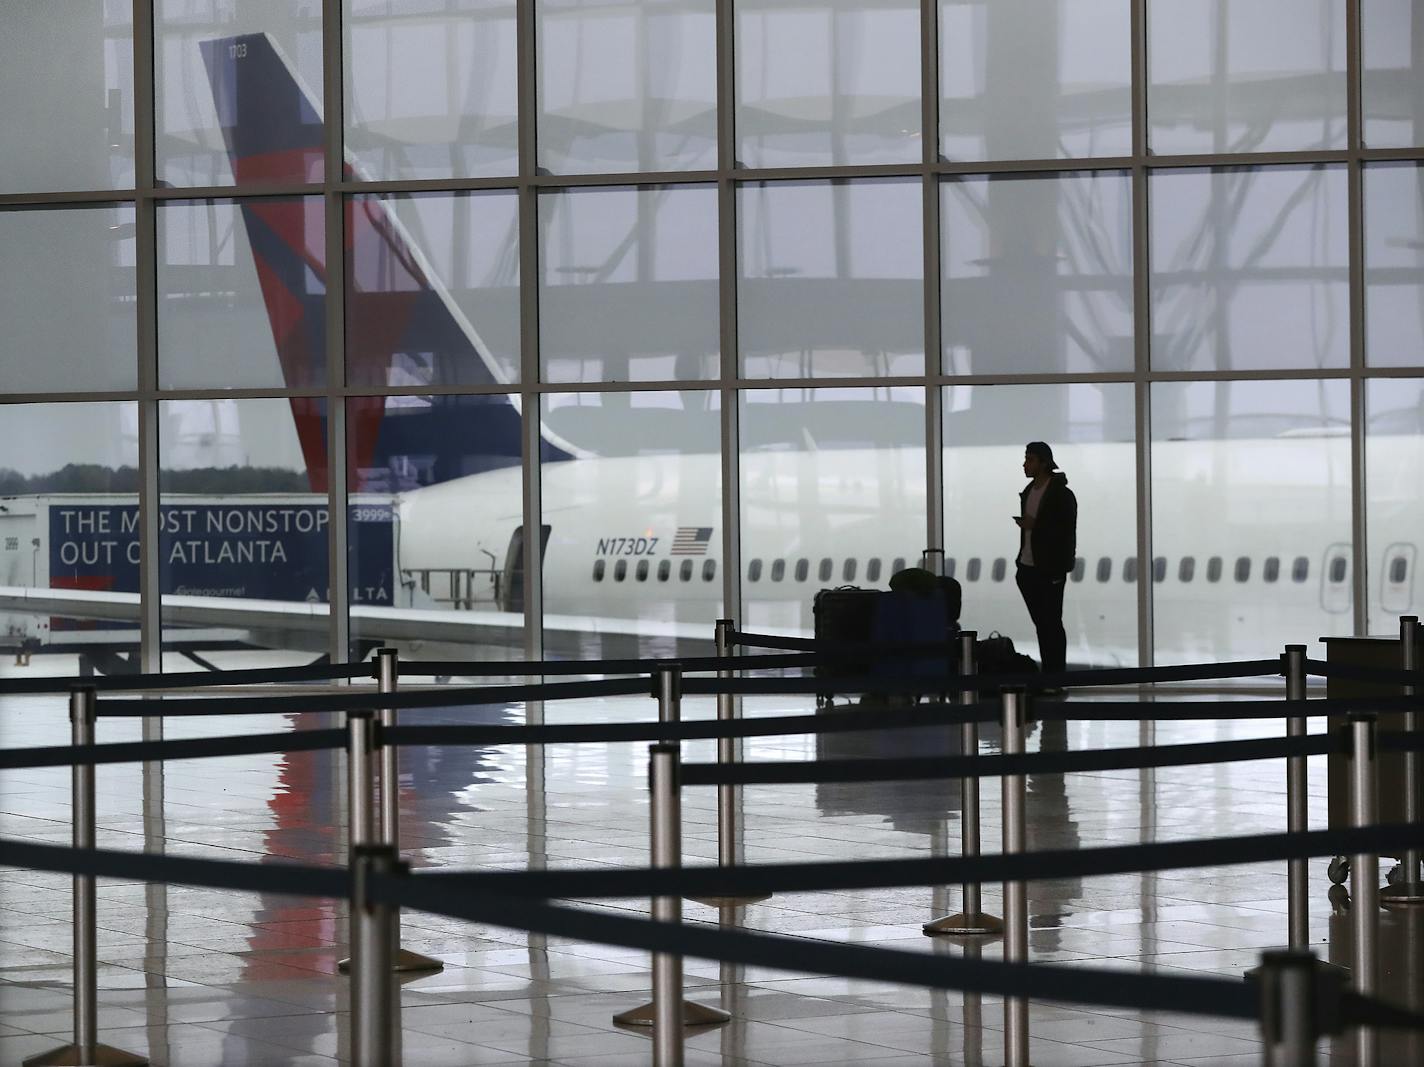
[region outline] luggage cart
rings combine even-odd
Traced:
[[[1402,662],[1400,637],[1323,637],[1328,663],[1398,670]],[[1380,754],[1377,805],[1379,822],[1403,822],[1405,817],[1404,752],[1387,751]],[[1345,754],[1331,752],[1327,764],[1328,800],[1328,825],[1331,830],[1350,828],[1348,760]],[[1328,678],[1326,698],[1397,697],[1404,694],[1401,686]],[[1343,884],[1349,879],[1350,867],[1348,856],[1336,856],[1329,863],[1326,874],[1333,884]],[[1404,732],[1404,712],[1388,712],[1379,716],[1379,732]],[[1332,732],[1344,725],[1344,716],[1330,716],[1327,723]],[[1403,874],[1397,866],[1389,872],[1387,880],[1392,883]]]

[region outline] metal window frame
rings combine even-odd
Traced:
[[[516,174],[489,177],[359,182],[344,174],[344,1],[322,0],[326,172],[322,183],[174,188],[156,184],[156,21],[154,0],[133,0],[135,175],[134,188],[0,194],[0,209],[132,203],[136,212],[137,361],[135,389],[111,391],[7,391],[0,405],[129,400],[138,408],[143,669],[160,669],[162,632],[159,553],[159,404],[171,400],[316,397],[326,401],[328,416],[329,523],[330,653],[340,661],[350,654],[350,598],[347,549],[346,400],[353,396],[506,394],[518,398],[522,413],[522,512],[526,531],[537,531],[541,520],[540,418],[542,398],[551,392],[716,391],[720,399],[722,595],[725,615],[739,619],[743,608],[740,479],[740,406],[743,394],[760,389],[904,386],[923,390],[925,405],[925,544],[944,547],[942,390],[951,384],[1131,384],[1134,394],[1137,557],[1152,561],[1151,387],[1158,382],[1346,380],[1350,389],[1354,632],[1365,633],[1370,610],[1366,474],[1366,389],[1370,380],[1424,378],[1424,366],[1370,367],[1366,363],[1363,198],[1364,167],[1377,162],[1424,162],[1424,147],[1370,150],[1363,142],[1361,0],[1346,0],[1347,145],[1330,151],[1154,155],[1149,144],[1148,0],[1130,0],[1132,154],[1113,157],[950,162],[939,157],[939,0],[920,0],[922,158],[906,164],[749,168],[737,164],[736,10],[734,0],[714,0],[718,145],[715,169],[629,173],[545,173],[538,166],[537,0],[516,0],[518,164]],[[1343,165],[1348,176],[1349,365],[1342,368],[1193,372],[1156,370],[1151,362],[1150,178],[1154,173],[1182,168],[1267,167],[1302,163]],[[940,184],[955,175],[1064,173],[1117,170],[1128,175],[1132,191],[1134,328],[1133,369],[1119,373],[945,374],[942,363]],[[750,183],[887,177],[920,182],[923,202],[924,375],[750,380],[741,376],[738,344],[738,189]],[[717,377],[705,379],[551,384],[540,380],[538,196],[544,190],[600,186],[643,187],[671,184],[715,186],[718,202],[720,357]],[[520,382],[510,387],[351,387],[344,376],[345,206],[354,194],[505,190],[518,196],[520,255]],[[326,388],[161,389],[159,374],[156,216],[163,201],[290,195],[322,196],[327,230]],[[543,653],[541,567],[524,567],[525,654],[535,659]],[[1153,582],[1137,582],[1138,662],[1153,663]]]

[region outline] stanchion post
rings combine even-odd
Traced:
[[[25,1067],[48,1067],[52,1065],[118,1065],[136,1067],[149,1063],[146,1058],[98,1042],[96,882],[93,874],[75,874],[72,879],[73,1004],[73,1043],[23,1060]],[[74,849],[93,850],[96,846],[96,821],[95,764],[77,763],[71,766],[72,827],[71,838]],[[93,687],[71,688],[69,702],[72,744],[77,747],[95,744],[97,713],[97,693]]]
[[[1026,783],[1023,774],[1006,774],[1001,777],[1002,803],[1002,851],[1006,856],[1026,851]],[[1004,961],[1011,963],[1026,963],[1028,959],[1028,922],[1026,884],[1021,881],[1004,882]],[[1002,750],[1005,755],[1018,755],[1024,753],[1026,726],[1030,699],[1024,687],[1006,687],[1001,693],[1002,731]],[[1027,1067],[1029,1060],[1029,1026],[1028,1003],[1024,997],[1006,995],[1004,1002],[1006,1044],[1005,1057],[1006,1067]]]
[[[1365,997],[1376,995],[1378,983],[1378,959],[1377,954],[1379,891],[1378,855],[1357,853],[1351,857],[1351,918],[1353,938],[1352,974],[1355,991]],[[1352,713],[1346,717],[1349,745],[1351,823],[1357,828],[1371,825],[1376,820],[1377,798],[1376,714]],[[1378,1067],[1378,1033],[1373,1027],[1359,1026],[1355,1035],[1355,1067]]]
[[[1398,883],[1387,887],[1381,892],[1381,903],[1388,906],[1424,905],[1424,884],[1420,874],[1421,852],[1418,848],[1409,848],[1400,859],[1403,876]],[[1403,753],[1404,822],[1418,825],[1424,818],[1421,806],[1421,752],[1412,749]],[[1402,616],[1400,620],[1401,668],[1406,671],[1419,672],[1424,669],[1420,654],[1420,630],[1418,616]],[[1404,712],[1404,728],[1406,735],[1418,736],[1424,725],[1424,718],[1415,706]],[[1420,686],[1411,682],[1404,687],[1404,695],[1413,696],[1420,693]]]
[[[959,913],[937,919],[923,925],[922,930],[925,935],[998,935],[1004,931],[1003,920],[982,910],[981,885],[967,880],[962,887],[962,907]],[[961,805],[962,854],[966,859],[980,855],[980,814],[979,779],[973,776],[964,776],[960,782]],[[958,663],[961,678],[971,677],[977,673],[976,645],[978,631],[961,631],[958,636]],[[962,755],[978,755],[978,723],[970,720],[960,724]],[[967,709],[978,705],[977,689],[960,689],[959,704]]]
[[[1290,950],[1307,951],[1309,944],[1308,861],[1304,858],[1288,859],[1288,943]],[[1287,757],[1287,829],[1289,833],[1305,833],[1308,829],[1308,798],[1307,757],[1300,755]],[[1292,705],[1306,701],[1306,646],[1301,644],[1286,645],[1283,657],[1286,685],[1286,701]],[[1289,738],[1304,737],[1309,731],[1305,715],[1287,714],[1287,734]]]
[[[656,951],[652,955],[653,1001],[613,1016],[614,1024],[627,1027],[652,1027],[655,1067],[683,1067],[683,1027],[704,1028],[725,1023],[731,1018],[727,1012],[683,999],[683,969],[681,955]],[[650,745],[649,777],[651,800],[651,866],[656,869],[681,867],[680,746],[675,741]],[[654,922],[681,923],[681,897],[673,894],[652,898],[651,911]],[[664,668],[659,670],[659,704],[676,691],[676,681],[666,677],[681,673]]]
[[[354,868],[358,847],[377,845],[373,791],[376,763],[374,717],[370,711],[362,709],[347,712],[347,790],[348,812],[348,861]],[[348,942],[352,955],[337,962],[340,973],[350,973],[355,965],[357,921],[354,912],[348,916]]]
[[[655,869],[677,866],[674,856],[680,852],[680,798],[677,781],[679,745],[650,745],[650,771],[652,795],[651,837],[652,865]],[[682,958],[666,952],[654,953],[652,961],[654,1067],[683,1067],[683,1050],[681,1009],[683,984]],[[653,898],[651,912],[654,921],[673,923],[680,921],[680,900],[675,894]]]
[[[1265,951],[1258,971],[1261,996],[1261,1020],[1265,1067],[1312,1067],[1317,1062],[1316,1047],[1319,1030],[1315,1013],[1316,1002],[1317,960],[1311,952]]]
[[[377,746],[379,754],[379,790],[380,796],[378,840],[399,858],[399,820],[400,806],[399,747],[381,740]],[[395,945],[392,961],[393,970],[402,973],[429,972],[443,970],[443,962],[431,956],[400,948],[400,916],[398,908],[394,913]],[[399,680],[398,651],[393,648],[385,647],[377,650],[376,657],[378,688],[383,695],[397,692]],[[393,707],[382,707],[377,714],[382,733],[396,726],[398,711]]]
[[[352,848],[353,897],[350,905],[352,954],[350,993],[351,1019],[351,1054],[353,1067],[385,1067],[398,1062],[396,1051],[396,987],[393,978],[393,951],[396,941],[396,910],[388,904],[373,901],[370,891],[370,877],[394,875],[401,869],[395,850],[387,845],[360,844]]]
[[[739,863],[738,846],[740,833],[738,814],[740,786],[722,782],[717,789],[718,865],[724,868],[734,867]],[[732,896],[701,896],[688,898],[707,906],[719,908],[746,906],[769,899],[772,893]],[[714,631],[716,655],[718,659],[729,659],[732,649],[731,637],[735,629],[734,619],[718,619]],[[725,768],[738,761],[738,738],[728,736],[717,739],[717,763]],[[719,692],[716,696],[718,722],[728,722],[737,719],[736,699],[730,692]],[[717,675],[720,682],[733,679],[734,671],[729,668],[718,668]]]

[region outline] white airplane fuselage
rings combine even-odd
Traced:
[[[1337,437],[1155,443],[1152,453],[1153,547],[1158,661],[1268,654],[1283,644],[1352,632],[1349,440]],[[655,637],[666,624],[709,628],[722,611],[721,466],[717,455],[662,455],[582,458],[543,466],[542,515],[550,529],[543,566],[544,610],[550,614],[641,620]],[[924,453],[918,449],[754,451],[741,456],[742,573],[745,626],[810,634],[813,599],[818,589],[846,584],[883,588],[895,566],[918,563],[926,541]],[[1138,623],[1130,559],[1136,555],[1134,448],[1125,444],[1084,444],[1059,449],[1080,506],[1076,546],[1083,563],[1068,587],[1064,610],[1072,662],[1136,664]],[[1014,582],[1022,450],[1011,447],[953,447],[944,450],[945,551],[964,592],[963,626],[1008,633],[1031,652],[1037,644]],[[398,501],[397,565],[402,574],[500,565],[520,521],[520,471],[506,468],[406,493]],[[1388,471],[1370,481],[1371,557],[1371,613],[1385,617],[1417,609],[1415,548],[1424,508],[1407,472],[1419,469],[1420,440],[1394,438]],[[679,530],[684,531],[682,554],[672,552]]]

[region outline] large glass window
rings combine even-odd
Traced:
[[[1348,382],[1332,381],[1167,382],[1152,386],[1152,513],[1154,553],[1170,558],[1192,555],[1234,560],[1230,583],[1182,585],[1165,581],[1154,588],[1156,661],[1165,664],[1275,654],[1284,642],[1315,642],[1321,635],[1346,634],[1352,631],[1352,586],[1348,574],[1352,528]],[[1251,575],[1249,560],[1270,555],[1303,555],[1317,562],[1309,582],[1266,585]]]
[[[1118,172],[1082,172],[1059,175],[952,179],[941,184],[942,281],[944,366],[947,373],[1003,374],[1041,372],[1094,372],[1131,370],[1133,358],[1131,195],[1129,178]]]
[[[1132,385],[958,385],[944,392],[944,460],[943,465],[945,553],[948,558],[994,559],[993,583],[965,586],[961,626],[984,633],[998,630],[1037,658],[1035,630],[1011,575],[1020,547],[1020,533],[1012,517],[1021,513],[1018,492],[1027,484],[1022,473],[1025,445],[1032,440],[1047,440],[1078,501],[1077,550],[1078,556],[1123,558],[1135,554],[1134,493],[1134,409]],[[1082,583],[1068,587],[1064,608],[1069,664],[1135,665],[1137,661],[1137,595],[1132,585]]]
[[[156,168],[160,181],[177,186],[320,182],[324,176],[322,5],[281,0],[160,0],[155,4]]]
[[[1415,163],[1369,165],[1364,172],[1365,338],[1367,361],[1374,366],[1424,366],[1424,171]]]
[[[139,641],[139,574],[137,406],[131,402],[20,405],[0,405],[0,432],[6,441],[24,444],[7,450],[0,468],[0,588],[0,655],[10,656],[29,674],[74,676],[106,657],[118,657],[136,665]]]
[[[1171,171],[1154,174],[1150,184],[1152,296],[1152,361],[1155,369],[1189,371],[1345,367],[1349,361],[1347,178],[1342,167],[1305,166]]]
[[[654,188],[600,187],[553,192],[540,196],[540,341],[546,380],[556,382],[698,379],[717,376],[720,353],[718,271],[717,190],[714,186],[671,186]]]
[[[161,204],[157,213],[160,383],[165,388],[313,388],[325,383],[325,215],[320,197],[278,197],[233,201],[175,201]]]
[[[738,0],[736,29],[738,162],[749,167],[807,166],[920,161],[921,157],[920,5],[904,0],[873,4],[856,0]]]
[[[941,0],[939,7],[940,55],[940,141],[942,154],[951,161],[1127,156],[1131,150],[1131,99],[1130,0]]]
[[[1424,145],[1424,13],[1414,0],[1361,0],[1363,141],[1367,148],[1410,147]]]
[[[133,27],[130,3],[55,3],[44,0],[13,0],[4,6],[0,50],[0,99],[4,100],[5,117],[0,126],[0,193],[109,189],[131,186],[134,180],[133,114]]]
[[[746,376],[791,378],[923,373],[923,258],[922,193],[919,183],[899,180],[752,183],[739,188],[738,289],[738,325],[743,370]]]
[[[544,640],[551,654],[589,657],[674,654],[680,642],[707,641],[723,604],[714,561],[722,556],[721,467],[718,449],[719,394],[713,391],[650,392],[548,393],[543,402],[545,434],[562,445],[559,452],[546,452],[541,472],[544,525],[549,529],[544,565],[545,595]],[[587,580],[591,560],[604,560],[615,569],[626,562],[636,580],[624,586],[594,588]],[[657,584],[648,581],[653,568],[666,566]],[[674,565],[680,569],[679,582],[670,581]]]
[[[664,171],[716,167],[716,53],[714,0],[540,0],[536,3],[539,80],[538,152],[541,164],[556,173]]]
[[[519,658],[523,649],[524,571],[543,540],[524,536],[521,481],[522,418],[512,398],[501,395],[461,396],[407,396],[349,398],[347,408],[351,498],[348,519],[352,655],[364,655],[379,644],[397,641],[419,658]],[[567,451],[546,438],[546,455],[567,455]]]
[[[1252,0],[1244,3],[1219,0],[1148,0],[1149,133],[1152,150],[1158,154],[1284,151],[1343,148],[1346,144],[1347,87],[1346,74],[1346,0]]]
[[[45,208],[0,211],[0,365],[0,391],[13,392],[132,389],[137,377],[134,252],[134,209],[130,204],[74,208]]]
[[[255,399],[168,400],[159,406],[161,611],[165,648],[197,652],[221,666],[250,666],[311,661],[329,646],[328,502],[324,404],[317,399]]]
[[[346,358],[348,384],[366,387],[427,386],[500,386],[518,380],[520,334],[518,222],[516,196],[502,191],[487,193],[441,193],[395,196],[356,196],[350,203],[347,271]]]
[[[424,179],[514,173],[517,169],[517,109],[515,3],[510,0],[446,0],[437,10],[424,0],[345,0],[346,147],[362,176],[375,180]]]
[[[1397,633],[1399,615],[1419,615],[1424,607],[1424,580],[1419,572],[1424,563],[1424,540],[1421,536],[1420,456],[1424,454],[1424,379],[1392,379],[1369,382],[1366,394],[1366,475],[1368,550],[1366,554],[1368,601],[1368,633]]]
[[[924,398],[921,389],[901,388],[750,389],[741,393],[741,549],[744,558],[772,558],[771,582],[782,581],[785,559],[803,560],[831,554],[872,561],[864,576],[867,587],[881,583],[880,558],[920,558],[925,537],[925,485]],[[811,609],[816,587],[805,583],[810,564],[804,562],[796,583],[743,583],[747,627],[808,635],[813,631]]]

